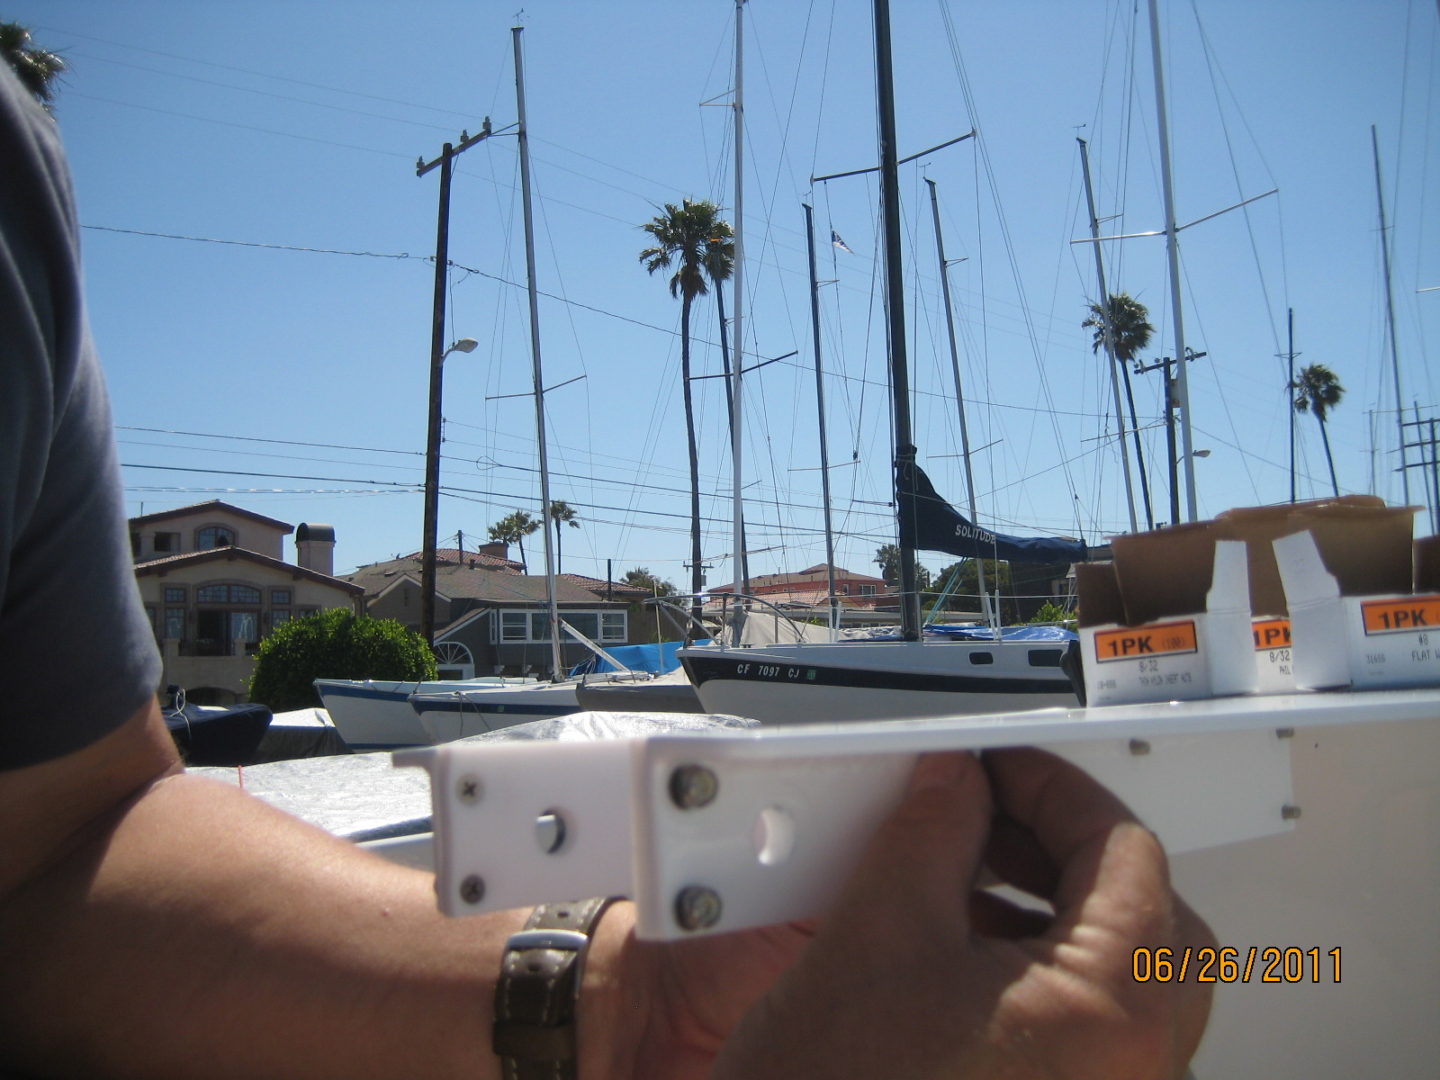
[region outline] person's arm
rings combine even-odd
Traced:
[[[225,785],[177,772],[170,735],[153,703],[115,732],[80,752],[0,777],[0,1039],[8,1064],[49,1075],[396,1077],[499,1075],[489,1048],[491,998],[505,938],[520,926],[523,911],[454,921],[437,913],[430,876],[385,862]],[[593,960],[603,972],[604,950]]]

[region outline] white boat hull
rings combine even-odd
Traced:
[[[681,650],[680,656],[706,712],[735,715],[775,724],[923,718],[1076,706],[1079,700],[1058,665],[1065,646],[1059,642],[1015,641],[861,642],[806,642],[751,648],[700,646]]]
[[[576,693],[577,682],[559,682],[510,687],[487,687],[412,695],[409,704],[413,717],[424,733],[426,743],[442,743],[515,725],[569,714],[580,711]]]
[[[506,686],[506,681],[498,678],[482,680],[440,681],[315,680],[315,686],[333,723],[348,747],[356,753],[432,744],[432,740],[420,723],[409,703],[410,696],[416,693]]]

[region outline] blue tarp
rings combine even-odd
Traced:
[[[1042,642],[1066,642],[1079,639],[1077,634],[1062,627],[1050,625],[1018,625],[1002,627],[1000,633],[1001,639]],[[976,625],[950,626],[932,624],[925,627],[925,634],[955,638],[961,640],[994,640],[994,632],[990,627]]]
[[[681,665],[676,651],[684,645],[681,641],[606,647],[605,651],[631,670],[663,674],[674,670]],[[612,665],[593,654],[590,659],[571,669],[571,675],[591,674],[616,670]],[[707,640],[694,642],[694,644],[708,644]]]

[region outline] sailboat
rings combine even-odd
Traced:
[[[580,710],[576,692],[582,680],[563,677],[560,644],[561,631],[580,637],[574,629],[561,622],[555,588],[556,574],[549,527],[544,530],[544,553],[552,681],[519,686],[511,685],[459,688],[452,686],[410,694],[409,704],[429,743],[440,743],[521,723],[567,715]],[[532,202],[520,27],[512,29],[517,95],[517,126],[527,273],[533,381],[537,430],[542,517],[546,516],[551,505],[544,406],[544,389],[540,345]],[[627,669],[591,678],[640,680],[650,678],[648,673],[634,673]]]
[[[759,646],[718,643],[681,649],[682,662],[706,711],[744,716],[769,724],[914,718],[1074,706],[1078,699],[1064,665],[1069,643],[1033,640],[1030,627],[1007,633],[997,627],[973,640],[925,640],[921,631],[914,553],[921,548],[966,557],[1046,562],[1083,561],[1087,555],[1084,544],[1064,539],[1006,537],[977,526],[942,499],[916,461],[909,413],[896,143],[888,5],[878,0],[875,6],[876,72],[880,119],[881,198],[885,239],[889,352],[896,452],[894,475],[900,552],[901,640],[807,641]]]

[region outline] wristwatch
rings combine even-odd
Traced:
[[[582,981],[584,959],[593,931],[611,898],[592,899],[541,905],[531,913],[523,929],[508,939],[496,988],[492,1040],[493,1051],[501,1058],[504,1080],[575,1080],[577,1067],[576,1008]]]

